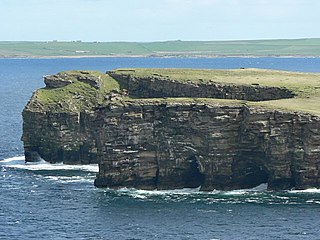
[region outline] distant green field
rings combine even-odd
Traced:
[[[155,56],[198,57],[233,56],[320,56],[320,38],[312,39],[278,40],[259,40],[237,41],[177,41],[155,42],[83,42],[79,41],[69,42],[56,41],[42,42],[18,42],[4,41],[0,42],[0,57],[72,57],[95,56]]]

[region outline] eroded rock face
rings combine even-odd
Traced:
[[[199,82],[195,83],[190,81],[185,82],[175,81],[163,76],[156,75],[148,77],[132,77],[130,74],[119,71],[111,71],[107,73],[118,80],[122,85],[125,88],[129,91],[131,95],[143,98],[181,97],[211,98],[226,99],[232,99],[254,101],[260,101],[273,100],[287,98],[291,98],[295,96],[294,93],[286,88],[259,86],[259,84],[247,85],[226,84],[212,81],[210,82]]]
[[[95,125],[95,114],[85,113],[59,113],[43,112],[23,111],[24,126],[24,130],[22,138],[24,145],[26,162],[34,162],[43,159],[52,163],[62,162],[68,164],[85,164],[98,163],[97,158],[96,134],[97,128]]]
[[[297,115],[273,111],[243,107],[218,106],[187,104],[170,104],[166,105],[136,105],[118,109],[104,109],[100,112],[101,116],[100,122],[101,128],[98,141],[102,151],[99,153],[100,170],[95,182],[96,186],[105,187],[133,187],[149,189],[169,189],[201,186],[201,190],[250,188],[268,182],[269,189],[282,189],[316,187],[320,186],[320,173],[318,163],[320,156],[320,140],[319,125],[320,119],[306,115]]]
[[[58,88],[66,86],[73,83],[72,79],[66,74],[58,74],[54,75],[44,76],[44,81],[46,85],[47,88]]]
[[[81,75],[77,76],[77,80],[88,84],[97,89],[101,87],[101,78],[99,77],[90,75],[89,72],[84,71],[80,71]]]
[[[94,76],[87,71],[80,71],[75,74],[73,74],[62,72],[54,75],[44,76],[44,81],[46,85],[47,88],[58,88],[66,86],[70,84],[74,83],[75,80],[77,80],[88,84],[95,88],[100,88],[101,84],[101,78]]]

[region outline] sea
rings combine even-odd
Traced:
[[[222,191],[202,192],[197,189],[179,189],[167,191],[149,191],[127,188],[118,189],[96,188],[93,184],[98,169],[98,165],[79,165],[51,164],[44,162],[25,164],[21,139],[22,131],[22,120],[21,113],[33,91],[44,86],[42,76],[68,70],[98,70],[103,72],[117,68],[195,68],[218,69],[255,68],[274,69],[305,72],[320,72],[320,58],[119,58],[106,58],[0,59],[0,239],[118,239],[122,240],[163,239],[202,239],[206,240],[239,239],[320,239],[320,189],[309,189],[300,191],[292,189],[287,191],[267,191],[267,184],[262,184],[254,188],[230,191]]]

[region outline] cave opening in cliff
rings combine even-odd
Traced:
[[[263,167],[255,165],[254,165],[247,167],[246,175],[247,173],[244,183],[246,185],[248,185],[248,187],[254,187],[264,183],[267,183],[269,178],[269,174],[268,173]]]
[[[233,170],[234,174],[233,178],[236,185],[241,188],[252,188],[268,182],[269,178],[269,172],[262,162],[256,159],[255,160],[251,159],[247,159],[245,160],[239,161],[234,165]]]
[[[185,187],[190,188],[196,188],[204,184],[205,176],[201,171],[201,165],[199,161],[195,155],[191,155],[187,160],[189,163],[190,164],[188,169],[187,170],[184,175],[185,183]]]

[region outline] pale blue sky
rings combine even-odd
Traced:
[[[307,38],[320,37],[320,0],[0,0],[0,41],[7,40],[71,40],[94,41],[148,41],[179,40],[229,40],[252,39]]]

